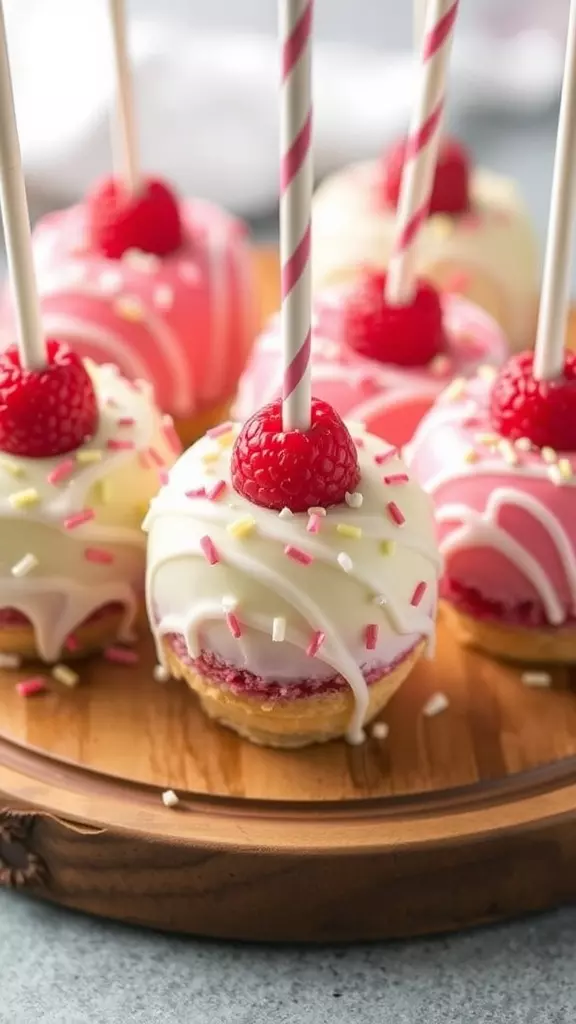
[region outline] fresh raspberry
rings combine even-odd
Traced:
[[[147,179],[138,194],[132,195],[116,178],[108,178],[97,185],[87,198],[88,236],[91,245],[110,259],[120,259],[127,250],[136,249],[161,257],[176,251],[183,242],[183,231],[178,202],[172,191],[161,180]]]
[[[340,328],[342,338],[347,345],[363,356],[384,363],[408,367],[423,367],[446,348],[442,317],[442,309],[438,293],[430,283],[419,281],[414,299],[407,306],[390,306],[385,300],[386,274],[379,271],[367,271],[346,296]],[[322,330],[322,313],[320,309],[318,329]],[[333,330],[340,334],[335,323]],[[331,328],[326,322],[326,330]]]
[[[79,356],[65,344],[50,338],[46,343],[47,357],[46,366],[38,370],[21,368],[19,351],[16,346],[11,346],[0,355],[0,452],[33,458],[51,457],[67,453],[79,447],[96,432],[98,424],[98,405],[92,381]]]
[[[470,157],[465,148],[454,139],[446,138],[441,142],[436,168],[432,193],[429,206],[429,214],[443,214],[455,216],[466,213],[470,206],[469,184],[470,174]],[[394,144],[383,156],[383,187],[386,203],[396,209],[399,199],[407,143],[405,139]]]
[[[231,465],[233,485],[236,491],[257,505],[278,510],[287,507],[293,512],[302,512],[313,506],[329,507],[344,501],[346,492],[354,491],[359,481],[360,473],[355,445],[342,419],[329,404],[313,397],[311,407],[311,426],[307,431],[283,430],[281,401],[275,401],[253,414],[244,425],[234,445]]]
[[[525,351],[511,357],[500,371],[494,383],[491,395],[491,418],[495,431],[512,440],[527,436],[537,447],[548,446],[557,450],[576,451],[576,354],[567,351],[565,355],[564,372],[559,379],[539,381],[533,377],[533,351]]]

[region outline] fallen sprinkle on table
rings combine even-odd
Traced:
[[[107,661],[118,664],[131,665],[137,664],[139,659],[138,655],[135,651],[127,649],[123,647],[115,646],[108,646],[103,653],[104,657]]]
[[[387,738],[389,734],[389,727],[387,723],[381,722],[377,722],[372,726],[371,733],[374,739],[383,740]]]
[[[0,669],[17,669],[21,666],[22,660],[21,656],[17,654],[7,653],[0,653]]]
[[[552,677],[548,672],[542,671],[527,671],[522,673],[521,678],[522,683],[526,686],[536,688],[549,688],[552,683]]]
[[[12,566],[11,571],[13,577],[20,578],[26,575],[38,566],[39,562],[37,557],[33,553],[28,553],[20,559],[21,560]]]
[[[57,681],[70,688],[73,688],[78,685],[80,678],[79,674],[64,664],[58,664],[53,667],[51,674],[53,678]]]
[[[16,685],[16,689],[19,695],[26,698],[38,695],[47,691],[46,681],[43,677],[39,676],[20,681]]]
[[[166,683],[170,677],[169,671],[161,664],[156,664],[153,670],[153,677],[156,682],[161,683]]]
[[[272,638],[273,642],[282,642],[285,640],[286,630],[286,619],[283,617],[274,617],[272,625]]]
[[[445,694],[441,692],[437,692],[431,696],[424,706],[423,713],[426,717],[433,717],[441,713],[447,709],[449,705],[449,701]]]
[[[55,485],[67,479],[73,472],[75,468],[75,461],[72,459],[65,459],[58,464],[47,476],[48,484]]]
[[[175,808],[180,802],[179,798],[173,790],[167,790],[162,793],[162,801],[165,807],[170,808]]]
[[[80,647],[80,644],[77,638],[74,634],[70,634],[66,639],[64,645],[65,649],[73,653],[78,651]]]

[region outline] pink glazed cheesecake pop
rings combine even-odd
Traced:
[[[459,639],[497,656],[522,661],[576,662],[576,355],[563,349],[568,311],[570,259],[576,203],[576,0],[572,0],[539,323],[535,351],[514,355],[493,381],[478,378],[449,387],[422,423],[407,453],[411,470],[433,499],[445,569],[441,587],[445,610]]]
[[[139,165],[123,0],[110,0],[117,84],[117,109],[122,158],[120,173],[96,185],[82,203],[41,219],[32,238],[44,329],[69,343],[76,352],[99,363],[114,361],[126,377],[151,381],[160,408],[172,415],[181,438],[188,443],[226,416],[255,334],[255,295],[246,227],[239,220],[205,200],[182,201],[165,181],[142,174]]]

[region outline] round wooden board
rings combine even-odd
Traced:
[[[571,668],[554,669],[551,690],[524,687],[520,670],[455,646],[441,622],[435,662],[423,662],[385,710],[388,739],[371,738],[359,749],[340,742],[299,752],[279,752],[257,748],[205,720],[183,683],[154,683],[151,638],[141,640],[139,666],[126,668],[97,659],[81,667],[81,684],[73,691],[54,683],[48,694],[24,701],[14,689],[20,673],[0,672],[0,883],[22,885],[30,892],[67,906],[133,923],[196,934],[245,939],[323,941],[373,939],[454,929],[568,901],[576,898],[576,697],[571,689]],[[259,258],[267,312],[275,302],[277,265],[273,256]],[[428,698],[439,691],[448,696],[449,708],[433,718],[422,713]],[[161,793],[173,788],[181,799],[176,810],[163,807]]]

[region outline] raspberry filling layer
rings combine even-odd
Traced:
[[[181,662],[194,670],[209,682],[236,695],[260,697],[267,702],[274,703],[336,693],[350,688],[348,682],[339,674],[323,679],[301,678],[292,680],[288,683],[266,680],[245,669],[241,669],[226,662],[214,653],[203,649],[199,657],[193,660],[189,655],[184,637],[178,634],[169,634],[165,638]],[[368,687],[390,673],[404,661],[413,651],[414,647],[389,664],[380,663],[360,667]]]
[[[458,609],[474,618],[482,620],[493,620],[513,626],[554,630],[556,628],[548,620],[543,606],[535,601],[524,601],[516,605],[509,605],[497,600],[485,597],[477,590],[445,576],[440,585],[440,596],[451,603]],[[576,618],[568,615],[563,625],[569,626],[576,624]]]
[[[22,613],[18,610],[13,608],[0,608],[0,627],[21,626],[30,625],[30,621],[27,616]],[[77,628],[96,621],[109,615],[123,613],[124,607],[119,603],[115,602],[113,603],[108,603],[95,610],[84,622],[78,624]]]

